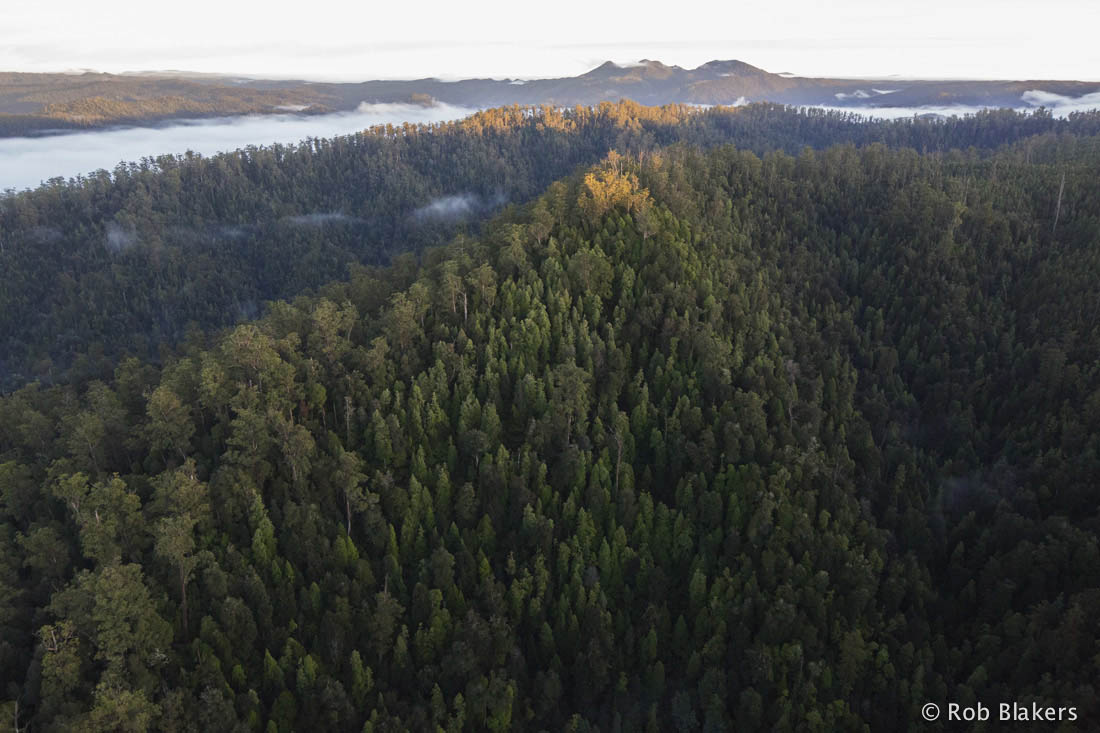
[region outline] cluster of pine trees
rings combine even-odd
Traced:
[[[531,202],[388,267],[368,266],[219,333],[195,333],[156,364],[131,356],[51,385],[33,382],[0,399],[0,695],[5,720],[37,730],[290,731],[294,730],[807,731],[924,729],[921,704],[1016,701],[1075,707],[1083,722],[1099,716],[1100,543],[1095,488],[1100,477],[1100,221],[1100,138],[1058,130],[1026,135],[994,152],[924,152],[876,144],[760,154],[728,146],[680,145],[605,158],[551,184]],[[692,116],[634,127],[630,111],[618,134],[691,137],[677,125],[708,135],[737,115]],[[276,149],[119,178],[159,182],[279,153]],[[255,193],[284,174],[276,160],[265,178],[231,177],[210,206],[255,205],[228,184],[249,179]],[[479,135],[535,134],[507,111],[475,118]],[[991,115],[961,125],[1053,126],[1051,119]],[[283,151],[288,167],[343,140]],[[88,183],[52,189],[62,202],[87,190]],[[176,180],[183,201],[208,189]],[[48,189],[5,205],[26,207],[51,195]],[[416,149],[408,142],[375,143],[381,151]],[[812,127],[813,114],[779,119]]]

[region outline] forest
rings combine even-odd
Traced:
[[[157,157],[68,181],[56,179],[33,191],[0,197],[0,267],[5,279],[0,304],[0,389],[11,389],[34,379],[50,384],[74,369],[84,375],[106,377],[116,360],[127,355],[158,362],[161,347],[182,341],[190,330],[209,330],[261,315],[264,301],[294,296],[349,274],[349,266],[387,264],[391,257],[446,243],[456,233],[476,234],[479,223],[508,203],[526,203],[556,180],[600,161],[610,150],[637,157],[676,143],[705,148],[731,143],[756,153],[876,142],[928,152],[975,148],[988,151],[1006,143],[1048,133],[1100,135],[1100,113],[1078,114],[1058,120],[1048,112],[991,111],[973,117],[869,122],[855,114],[759,105],[737,108],[649,107],[623,102],[570,110],[513,107],[486,111],[456,123],[378,127],[353,136],[308,140],[296,146],[255,147],[206,159],[196,155]]]
[[[845,115],[762,106],[702,111],[621,104],[564,112],[512,108],[429,129],[411,127],[204,159],[162,159],[1,199],[5,357],[12,391],[0,398],[0,714],[22,731],[171,731],[821,731],[950,730],[920,718],[924,702],[1073,705],[1077,719],[1053,730],[1089,729],[1100,716],[1100,524],[1095,493],[1100,462],[1100,116],[994,113],[947,121],[867,122]],[[487,203],[464,219],[424,221],[423,206],[466,192]],[[313,213],[359,218],[296,229],[288,219]],[[113,252],[109,232],[135,234]],[[242,236],[212,236],[217,227],[240,227]]]

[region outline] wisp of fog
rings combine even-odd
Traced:
[[[446,121],[460,119],[472,113],[473,109],[443,104],[428,107],[403,104],[363,104],[353,112],[318,115],[279,114],[196,121],[180,121],[156,127],[139,127],[50,135],[38,137],[0,138],[0,190],[32,188],[54,177],[70,178],[103,169],[111,170],[121,162],[138,161],[144,157],[193,152],[209,155],[255,145],[298,142],[308,137],[330,137],[357,132],[373,125]]]
[[[483,197],[473,193],[464,193],[440,197],[415,210],[412,215],[417,221],[438,220],[442,221],[461,219],[474,214],[489,211],[507,201],[507,197],[500,192],[488,197]]]

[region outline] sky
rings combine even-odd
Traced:
[[[931,78],[1100,79],[1100,2],[1093,0],[945,0],[805,0],[756,2],[679,0],[554,0],[548,3],[516,3],[509,0],[378,2],[339,0],[300,0],[151,2],[147,0],[45,0],[37,2],[0,1],[0,71],[67,71],[84,68],[112,72],[168,69],[274,77],[345,81],[384,78],[548,77],[580,74],[608,59],[626,64],[646,57],[691,68],[712,59],[739,59],[771,71],[816,76]]]

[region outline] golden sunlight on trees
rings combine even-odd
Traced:
[[[636,212],[647,210],[651,202],[648,190],[640,188],[637,176],[633,173],[624,171],[622,157],[613,150],[599,171],[587,173],[584,178],[584,187],[578,203],[589,222],[594,223],[607,212],[616,207],[621,207],[628,211]]]

